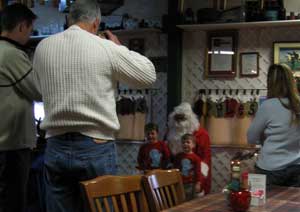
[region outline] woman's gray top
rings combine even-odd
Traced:
[[[300,127],[291,123],[292,114],[291,111],[284,107],[281,103],[278,98],[272,98],[264,101],[255,115],[255,117],[248,130],[247,136],[249,144],[261,144],[262,146],[257,162],[257,166],[262,169],[270,171],[279,170],[283,169],[291,165],[300,165]],[[289,102],[287,98],[282,98],[281,101],[287,104]]]

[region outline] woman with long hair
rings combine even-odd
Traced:
[[[291,70],[286,64],[274,64],[269,67],[267,78],[267,99],[262,103],[257,112],[254,119],[249,128],[247,133],[248,143],[261,145],[261,150],[256,163],[256,172],[258,173],[267,175],[267,185],[296,186],[300,187],[300,100],[295,79]]]

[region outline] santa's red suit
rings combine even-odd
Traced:
[[[205,129],[200,127],[200,124],[195,114],[192,110],[190,103],[183,102],[179,106],[175,107],[173,112],[169,115],[168,124],[168,130],[167,139],[169,148],[173,156],[177,155],[178,153],[182,152],[181,138],[184,134],[189,133],[195,135],[195,141],[196,145],[194,151],[207,166],[202,166],[201,171],[205,178],[203,185],[201,185],[204,194],[208,194],[210,192],[211,184],[211,152],[209,135]],[[180,117],[179,121],[177,117]]]
[[[196,145],[195,149],[194,147],[194,151],[202,160],[202,162],[206,163],[208,167],[207,176],[203,186],[202,187],[204,191],[205,194],[208,194],[210,192],[211,186],[211,156],[210,139],[207,131],[203,128],[199,128],[198,130],[193,133],[195,137]]]

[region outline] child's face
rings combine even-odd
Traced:
[[[182,146],[183,150],[184,153],[188,153],[192,152],[192,150],[194,147],[194,143],[192,139],[190,138],[186,138],[188,139],[184,139],[182,142]]]
[[[156,130],[151,130],[147,132],[146,133],[146,137],[149,142],[156,142],[158,137],[158,134]]]

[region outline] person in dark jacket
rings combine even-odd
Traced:
[[[4,8],[1,17],[1,24],[2,30],[0,40],[0,97],[1,101],[0,106],[0,115],[1,119],[0,124],[0,211],[21,212],[25,210],[27,189],[27,184],[31,162],[31,149],[36,145],[36,139],[35,126],[33,112],[33,100],[41,101],[42,99],[37,85],[35,84],[31,61],[25,51],[25,45],[28,41],[33,28],[33,23],[37,16],[29,9],[24,5],[16,3]]]

